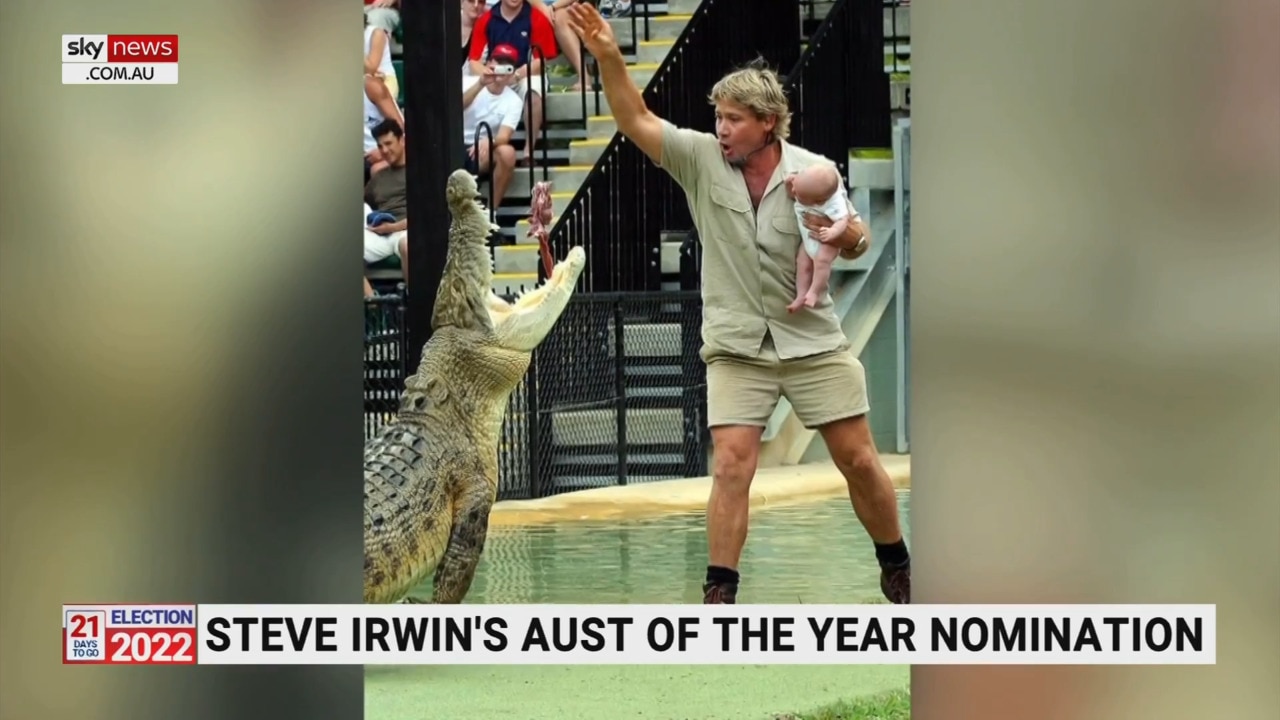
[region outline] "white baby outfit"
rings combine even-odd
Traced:
[[[807,254],[811,257],[815,257],[823,243],[810,236],[810,232],[804,225],[804,215],[810,213],[826,216],[834,222],[849,216],[849,209],[847,195],[842,182],[836,191],[826,202],[819,206],[805,205],[798,201],[794,202],[794,210]]]

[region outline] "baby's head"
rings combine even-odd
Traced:
[[[792,184],[792,191],[798,202],[808,205],[821,205],[834,195],[838,191],[840,184],[840,175],[834,166],[823,163],[817,163],[806,168],[795,175]]]

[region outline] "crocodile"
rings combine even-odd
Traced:
[[[451,217],[446,261],[431,319],[433,334],[423,349],[417,370],[405,380],[396,417],[366,443],[364,466],[364,603],[460,603],[467,595],[485,545],[490,514],[498,489],[498,456],[502,422],[510,395],[525,375],[535,349],[551,331],[570,300],[586,262],[583,248],[574,246],[541,285],[509,302],[491,292],[493,268],[488,242],[493,226],[478,198],[476,177],[461,169],[448,177],[446,195]],[[433,574],[431,597],[416,591]]]

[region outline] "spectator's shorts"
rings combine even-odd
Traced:
[[[398,102],[400,89],[399,90],[398,78],[394,74],[387,76],[389,75],[378,74],[377,77],[381,80],[387,88],[393,100]]]
[[[407,231],[394,232],[387,235],[379,235],[366,228],[364,232],[364,262],[369,263],[374,263],[392,256],[403,259],[400,254],[400,243],[407,235]]]
[[[470,152],[475,145],[464,145],[463,154],[464,166],[467,171],[477,176],[482,175],[478,163],[478,158],[471,157]]]
[[[531,86],[536,94],[543,95],[542,83],[545,75],[539,74],[537,75],[532,75],[519,83],[510,86],[520,97],[524,101]],[[548,83],[547,89],[549,92],[551,87]]]

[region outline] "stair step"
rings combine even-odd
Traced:
[[[512,296],[517,295],[523,290],[530,290],[536,287],[538,283],[537,272],[532,273],[494,273],[491,283],[492,292],[500,296]]]
[[[625,323],[623,329],[623,345],[627,357],[662,357],[683,355],[682,325],[678,323]],[[612,340],[609,344],[609,356],[613,358],[614,346]],[[614,331],[611,322],[608,331],[611,339]]]
[[[595,115],[610,115],[611,113],[605,94],[602,90],[598,94],[593,90],[589,89],[584,92],[563,92],[549,93],[544,99],[546,116],[549,121],[558,122],[583,122],[585,118]],[[586,115],[583,114],[583,97],[584,93],[586,97]]]
[[[893,190],[895,186],[894,164],[891,151],[851,150],[849,154],[849,185],[851,189]]]
[[[532,174],[529,167],[517,167],[509,182],[505,197],[507,205],[517,205],[528,206],[531,195],[532,184],[543,180],[543,168],[539,166],[533,169]],[[479,180],[478,186],[481,200],[488,206],[489,190],[492,176],[485,176]],[[548,168],[547,179],[556,183],[556,171],[560,166],[553,166]],[[541,159],[541,150],[536,153]],[[580,179],[577,184],[580,185]]]
[[[610,441],[617,436],[616,412],[611,409],[552,412],[552,439],[556,445],[569,446],[595,445]],[[683,442],[683,412],[678,409],[627,409],[626,414],[627,421],[626,440],[629,445],[640,444],[678,444]]]
[[[673,47],[675,43],[675,38],[670,39],[650,40],[641,40],[638,44],[635,55],[636,61],[642,63],[661,63]]]
[[[592,138],[584,140],[572,141],[568,150],[568,160],[571,165],[594,165],[599,159],[610,142],[610,138]]]
[[[665,240],[661,243],[660,250],[660,272],[664,274],[680,273],[682,240]]]
[[[556,492],[566,492],[616,486],[620,483],[617,474],[605,474],[589,476],[553,476],[550,483]],[[650,475],[628,475],[627,484],[641,484],[683,478],[682,470],[672,474]]]
[[[910,73],[891,73],[890,82],[891,102],[890,106],[891,110],[910,110],[911,106],[911,96]]]
[[[552,461],[557,470],[571,471],[572,466],[593,465],[616,465],[618,459],[616,453],[604,452],[598,454],[582,455],[572,455],[554,454]],[[677,465],[683,464],[684,460],[683,452],[678,450],[671,452],[651,452],[639,453],[628,447],[626,460],[629,466],[666,464]]]
[[[587,118],[585,137],[575,139],[590,139],[611,138],[617,131],[617,126],[615,118],[610,115],[600,115]]]
[[[635,35],[632,34],[632,18],[612,18],[608,20],[614,35],[620,44],[627,45],[634,45],[637,40],[673,40],[677,38],[692,17],[692,14],[670,14],[659,16],[651,16],[648,20],[648,37],[644,36],[646,24],[644,18],[635,18]]]
[[[539,246],[536,242],[532,244],[522,244],[494,247],[494,273],[531,274],[536,277],[538,265],[541,261]]]
[[[911,36],[910,25],[910,6],[893,8],[885,7],[883,14],[883,35],[886,39],[899,38],[907,38]]]

